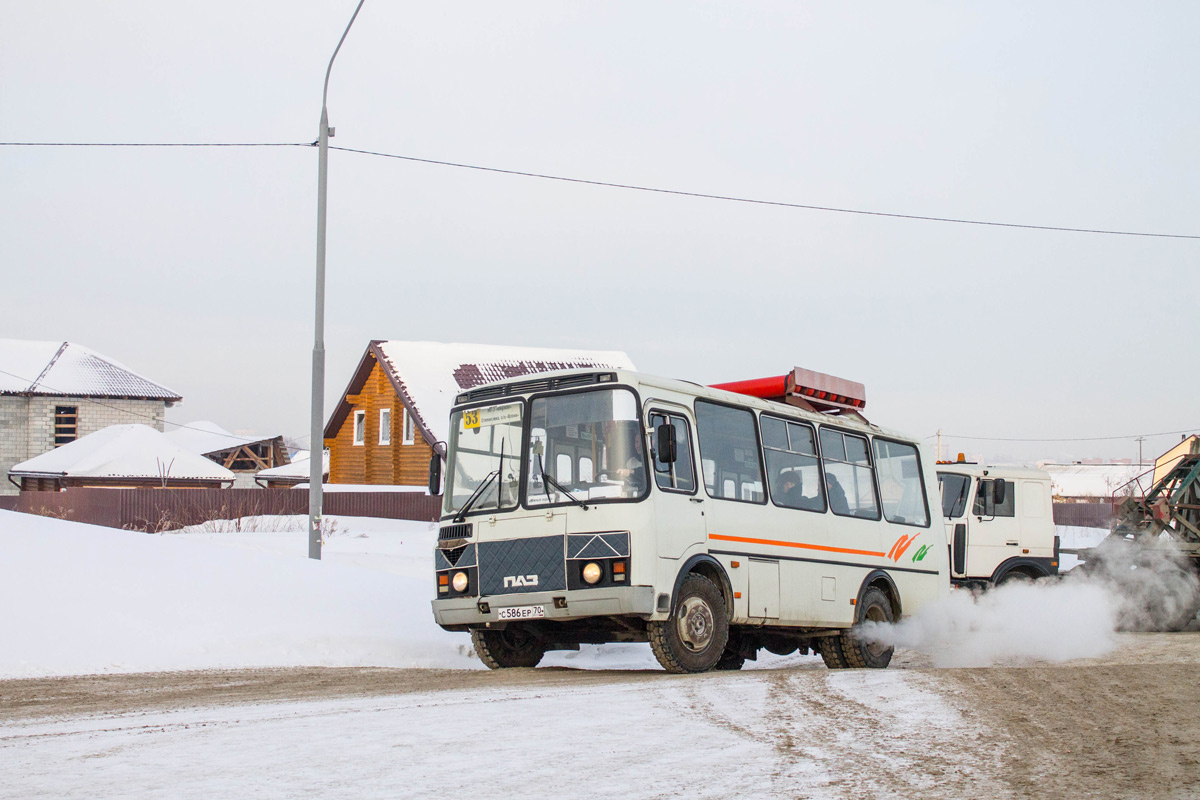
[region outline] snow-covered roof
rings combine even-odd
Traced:
[[[1062,497],[1111,497],[1130,481],[1153,467],[1134,464],[1067,464],[1039,463],[1039,467],[1049,473],[1051,477],[1052,494]],[[1149,479],[1143,479],[1143,488],[1149,488]],[[1135,487],[1134,492],[1139,493]]]
[[[301,479],[308,480],[310,476],[310,451],[299,451],[292,459],[291,463],[259,471],[255,477],[267,479]],[[323,474],[329,474],[329,454],[326,450],[323,454]]]
[[[166,436],[178,445],[191,452],[201,455],[205,455],[260,442],[271,441],[279,436],[251,437],[235,435],[211,421],[197,421],[183,425],[168,432]]]
[[[21,394],[70,396],[144,398],[174,402],[182,399],[177,393],[133,371],[116,361],[75,343],[0,339],[0,394]]]
[[[158,479],[165,476],[171,479],[210,480],[233,481],[235,474],[207,458],[184,449],[164,434],[149,426],[137,424],[110,426],[14,466],[9,473],[15,476],[56,476],[80,478],[113,478]]]
[[[389,341],[374,341],[367,352],[375,355],[400,397],[414,413],[416,424],[426,436],[440,442],[448,439],[449,413],[457,394],[474,387],[512,377],[561,370],[586,368],[634,370],[634,366],[628,355],[620,351],[597,351],[454,343]],[[348,413],[350,405],[343,399],[326,429],[326,436],[332,436]],[[369,359],[365,356],[346,394],[354,393],[369,374]]]

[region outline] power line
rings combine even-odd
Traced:
[[[25,147],[130,147],[134,148],[143,147],[298,147],[311,147],[313,143],[247,142],[0,142],[0,146]]]
[[[580,184],[731,202],[840,213],[924,221],[1049,231],[1195,240],[1200,239],[1200,235],[1173,234],[1011,223],[896,213],[805,204],[739,197],[600,181],[429,159],[342,147],[329,146],[334,150],[457,168]]]
[[[765,206],[920,221],[1046,231],[1157,238],[1200,240],[1200,235],[1086,228],[1015,223],[856,209],[760,199],[611,182],[439,160],[330,145],[329,149],[358,154],[454,168],[593,186]],[[31,147],[313,147],[315,143],[252,142],[248,143],[129,143],[41,142],[0,142],[0,146]]]
[[[1085,437],[1061,438],[1018,438],[996,437],[962,436],[951,434],[943,434],[944,438],[979,441],[1018,442],[1075,442],[1098,441],[1135,440],[1141,437],[1149,438],[1169,435],[1188,434],[1200,428],[1194,427],[1189,429],[1156,433],[1135,434],[1126,436]],[[929,438],[938,435],[933,433]]]

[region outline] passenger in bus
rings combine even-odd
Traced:
[[[827,471],[825,473],[830,509],[836,514],[849,515],[849,508],[846,496],[844,491],[836,477],[831,472]]]
[[[806,500],[803,490],[802,475],[795,470],[782,473],[778,481],[778,499],[782,505],[794,508],[806,508]]]

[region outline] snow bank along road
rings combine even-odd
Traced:
[[[588,671],[557,668],[498,672],[362,668],[205,671],[11,680],[0,684],[0,797],[211,797],[240,792],[256,797],[324,796],[353,798],[442,796],[655,798],[660,797],[1190,797],[1200,791],[1200,633],[1121,635],[1118,649],[1106,657],[1053,666],[932,669],[910,661],[890,670],[832,672],[805,662],[777,669],[681,677],[650,671]]]

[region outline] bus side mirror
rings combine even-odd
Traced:
[[[430,495],[433,496],[440,494],[441,484],[441,457],[435,453],[431,458],[429,466],[429,471],[428,490]]]
[[[672,423],[665,423],[656,429],[657,440],[656,445],[656,461],[666,464],[673,463],[677,460],[676,430]]]
[[[993,497],[995,505],[1001,505],[1005,502],[1006,494],[1006,482],[1001,479],[992,480]]]

